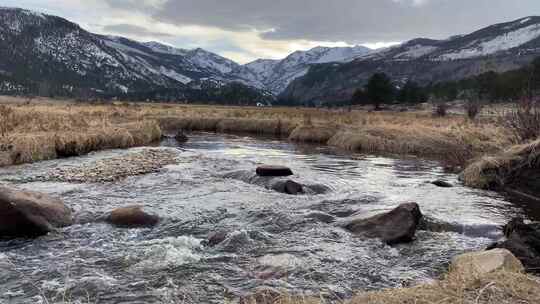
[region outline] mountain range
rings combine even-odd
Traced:
[[[55,94],[89,91],[107,96],[130,96],[135,99],[142,95],[149,99],[186,100],[206,100],[228,96],[243,96],[270,103],[273,96],[299,103],[316,103],[349,100],[355,90],[365,84],[370,76],[377,72],[386,72],[397,84],[412,80],[422,84],[463,78],[489,71],[501,72],[521,67],[540,54],[540,17],[528,17],[511,22],[493,25],[470,34],[457,36],[442,40],[419,38],[385,49],[372,50],[365,47],[317,47],[307,51],[297,51],[281,60],[260,59],[243,65],[200,48],[190,50],[172,47],[158,42],[140,42],[121,37],[93,34],[66,19],[22,9],[0,7],[0,94],[22,94],[27,93],[48,94],[54,89]]]
[[[266,95],[270,93],[276,95],[285,89],[292,80],[307,73],[310,64],[334,61],[348,61],[371,51],[364,47],[325,48],[320,46],[306,52],[298,51],[282,60],[260,60],[244,65],[238,64],[231,60],[199,48],[191,50],[176,48],[157,42],[142,43],[121,37],[94,34],[84,30],[78,25],[62,18],[17,8],[0,8],[0,57],[6,60],[0,60],[0,89],[6,92],[23,90],[30,86],[43,86],[45,82],[50,86],[52,82],[64,88],[85,88],[109,94],[126,94],[141,91],[158,91],[166,89],[185,90],[199,89],[210,84],[215,88],[233,82],[238,82],[255,89]]]
[[[527,17],[510,22],[493,25],[466,35],[454,36],[444,40],[425,39],[425,38],[414,39],[396,46],[372,52],[347,63],[333,63],[313,65],[307,74],[294,80],[281,94],[280,98],[297,102],[310,103],[319,103],[327,101],[340,101],[349,100],[355,90],[363,86],[374,73],[383,72],[388,75],[398,84],[411,80],[423,85],[445,81],[457,80],[481,74],[488,71],[503,72],[520,68],[527,64],[540,55],[540,17]]]

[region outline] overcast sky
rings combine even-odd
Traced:
[[[0,0],[0,6],[24,7],[64,17],[80,24],[86,29],[98,33],[120,35],[142,41],[154,40],[183,48],[201,47],[242,63],[259,58],[280,58],[297,49],[308,49],[317,45],[338,46],[362,44],[371,47],[378,47],[419,37],[444,38],[457,34],[467,33],[491,24],[508,21],[531,15],[540,15],[540,0]]]

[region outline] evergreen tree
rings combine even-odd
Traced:
[[[399,91],[396,98],[398,102],[403,103],[420,103],[427,102],[428,98],[426,93],[424,91],[418,84],[414,82],[409,80]]]
[[[389,103],[393,102],[395,89],[391,82],[390,78],[384,73],[376,73],[370,78],[366,87],[366,93],[369,100],[374,106],[376,110],[379,110],[381,104]]]

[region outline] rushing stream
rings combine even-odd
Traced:
[[[347,298],[357,291],[407,285],[436,278],[447,266],[450,258],[465,251],[481,249],[501,236],[498,227],[515,215],[522,215],[527,212],[495,193],[460,187],[456,175],[445,173],[436,162],[413,159],[395,159],[363,155],[341,154],[328,148],[296,145],[281,141],[212,134],[192,134],[189,142],[177,148],[173,141],[163,142],[164,149],[176,149],[180,163],[166,167],[157,173],[131,177],[117,182],[96,184],[77,184],[54,182],[28,182],[32,177],[57,167],[72,166],[102,158],[120,155],[129,151],[105,151],[82,157],[63,159],[1,169],[0,181],[9,181],[19,187],[50,193],[60,197],[82,218],[131,204],[143,205],[164,219],[153,229],[122,229],[95,222],[75,225],[34,240],[0,241],[0,303],[224,303],[263,287],[272,287],[298,294],[322,294],[330,299]],[[457,232],[418,231],[415,242],[391,247],[378,240],[358,238],[334,224],[324,223],[309,215],[315,212],[325,212],[339,219],[353,214],[366,215],[389,210],[404,202],[417,202],[427,217],[454,224]],[[299,178],[326,185],[332,190],[326,194],[289,196],[236,180],[223,178],[223,173],[243,169],[251,170],[261,163],[290,166]],[[223,230],[229,232],[227,239],[216,247],[205,246],[204,241],[210,233]],[[438,188],[428,182],[442,178],[458,186],[452,188]]]

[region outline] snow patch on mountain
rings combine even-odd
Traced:
[[[160,68],[160,72],[165,75],[181,83],[186,84],[190,83],[192,80],[192,79],[184,75],[180,74],[173,70],[165,68],[166,67],[161,66]]]
[[[464,59],[494,54],[498,52],[518,47],[530,41],[540,37],[540,24],[535,24],[505,33],[490,40],[484,41],[472,47],[459,50],[455,52],[447,53],[440,56],[441,59],[446,60]]]
[[[188,53],[188,50],[177,48],[157,42],[153,41],[144,43],[142,44],[144,45],[153,51],[157,53],[167,54],[171,55],[184,56]]]
[[[410,47],[405,51],[400,53],[394,56],[394,58],[399,59],[414,59],[422,57],[431,53],[432,53],[438,49],[437,47],[433,46],[417,45],[415,45]]]

